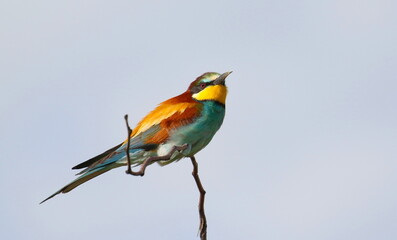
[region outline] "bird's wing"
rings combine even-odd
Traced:
[[[197,102],[191,102],[171,103],[164,102],[151,112],[139,122],[132,132],[131,135],[131,143],[135,143],[136,139],[139,142],[146,144],[159,144],[165,141],[169,136],[171,130],[188,124],[194,121],[200,114],[202,105]]]
[[[201,104],[194,102],[171,103],[167,101],[161,104],[140,121],[131,133],[129,153],[132,153],[139,150],[149,151],[155,149],[160,144],[168,139],[171,130],[190,123],[196,119],[199,116],[201,108]],[[85,168],[84,170],[78,173],[79,174],[85,173],[105,166],[116,162],[125,157],[125,150],[128,140],[125,140],[124,142],[108,150],[101,154],[73,167],[72,169],[78,169]]]

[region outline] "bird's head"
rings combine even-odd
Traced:
[[[190,91],[193,99],[200,101],[215,101],[220,103],[225,104],[227,93],[227,88],[225,84],[225,80],[228,75],[233,72],[226,72],[222,74],[217,73],[213,72],[208,72],[203,74],[190,84],[188,91]]]

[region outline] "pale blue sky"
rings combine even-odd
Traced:
[[[206,71],[234,71],[228,79],[229,93],[224,125],[207,148],[197,155],[202,180],[207,192],[206,208],[209,239],[334,240],[397,239],[397,98],[397,3],[391,0],[363,1],[127,1],[39,1],[2,1],[0,11],[0,149],[2,154],[0,172],[0,239],[197,239],[198,219],[198,194],[191,173],[191,163],[187,159],[163,168],[152,165],[144,178],[127,176],[122,169],[116,169],[81,186],[68,194],[60,195],[42,205],[37,203],[75,178],[71,167],[119,143],[127,136],[122,116],[128,112],[132,126],[159,102],[183,92],[194,78]]]

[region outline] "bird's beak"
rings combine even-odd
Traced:
[[[231,70],[230,72],[226,72],[222,74],[216,79],[214,81],[214,85],[225,85],[225,80],[229,74],[230,75],[232,72]]]

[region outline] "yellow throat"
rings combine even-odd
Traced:
[[[225,104],[227,93],[227,87],[223,85],[212,85],[205,88],[205,89],[197,93],[192,95],[193,98],[200,101],[210,100],[219,102],[220,103]]]

